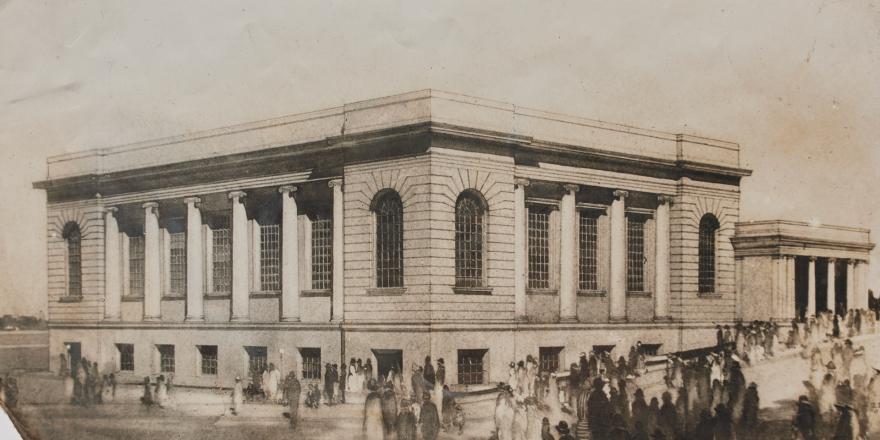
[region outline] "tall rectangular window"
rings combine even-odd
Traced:
[[[145,247],[144,235],[135,236],[129,237],[129,259],[130,279],[129,283],[130,291],[130,296],[135,297],[142,297],[144,293]]]
[[[550,219],[551,209],[544,207],[540,207],[530,206],[528,216],[528,289],[548,289],[550,277]]]
[[[261,374],[263,370],[265,370],[268,364],[267,359],[267,347],[263,346],[246,346],[245,349],[248,355],[248,362],[249,372],[252,377],[254,373]]]
[[[212,230],[212,272],[213,292],[222,293],[226,293],[231,292],[231,257],[230,234],[230,224],[229,217],[224,216],[217,219],[217,228]]]
[[[539,347],[539,371],[555,372],[558,371],[560,354],[563,348],[564,347]]]
[[[456,287],[483,287],[483,224],[485,210],[481,199],[471,193],[466,192],[461,195],[456,205],[455,220],[455,255]]]
[[[162,373],[175,373],[175,349],[174,345],[158,345],[157,348],[160,354],[160,367]]]
[[[116,344],[120,357],[120,371],[134,371],[134,344]]]
[[[598,219],[590,213],[581,211],[579,218],[579,290],[593,291],[598,290],[598,273],[597,269],[598,239]]]
[[[312,289],[319,290],[330,290],[332,286],[332,220],[319,218],[312,222],[312,253],[311,257],[312,263]]]
[[[204,375],[217,375],[218,357],[218,353],[217,346],[198,346],[201,357],[201,373]]]
[[[170,294],[175,295],[185,295],[186,291],[186,233],[182,232],[178,233],[170,234]]]
[[[484,349],[479,349],[475,350],[458,350],[458,383],[462,385],[478,385],[483,383],[483,367],[484,357],[488,350]]]
[[[321,352],[320,348],[301,348],[299,349],[302,359],[302,379],[321,379]]]
[[[81,247],[81,233],[79,227],[75,225],[67,234],[68,254],[68,296],[82,297],[82,270]]]
[[[278,291],[281,289],[280,268],[280,225],[276,224],[260,225],[260,291]]]
[[[375,243],[376,253],[376,287],[383,288],[403,287],[403,229],[402,204],[399,196],[395,193],[386,193],[377,203],[375,209],[376,239]]]
[[[644,266],[645,262],[644,245],[644,222],[639,219],[632,219],[628,218],[627,225],[627,291],[636,292],[640,292],[644,291]]]

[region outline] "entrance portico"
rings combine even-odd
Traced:
[[[864,229],[775,220],[736,224],[736,234],[732,241],[734,248],[737,274],[736,315],[737,320],[770,320],[786,322],[796,319],[800,321],[822,311],[828,310],[841,315],[848,309],[868,308],[868,290],[865,284],[869,254],[875,245],[870,242],[869,230]]]

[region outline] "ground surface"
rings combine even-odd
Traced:
[[[301,422],[297,430],[290,430],[286,407],[268,404],[246,405],[241,415],[232,416],[228,399],[216,395],[216,403],[210,403],[210,398],[202,399],[202,403],[180,404],[173,408],[148,410],[135,403],[107,404],[88,409],[64,404],[23,405],[18,411],[19,420],[28,427],[32,437],[39,439],[180,439],[189,440],[212,439],[279,439],[283,438],[312,439],[359,439],[363,414],[362,403],[315,409],[300,407]],[[757,382],[761,399],[760,424],[757,435],[760,439],[788,439],[797,396],[807,393],[803,381],[808,378],[809,363],[792,352],[744,370],[747,382]],[[462,435],[441,432],[440,439],[488,439],[494,427],[492,419],[495,399],[489,398],[463,404],[467,417],[467,426]],[[663,392],[662,372],[655,372],[637,381],[649,399]],[[866,346],[868,366],[880,361],[880,335],[858,337],[856,344]]]

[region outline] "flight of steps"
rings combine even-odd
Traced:
[[[591,440],[591,436],[586,419],[577,423],[575,430],[575,437],[579,440]]]

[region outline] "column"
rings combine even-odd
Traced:
[[[343,179],[336,179],[329,182],[329,186],[333,188],[333,217],[332,221],[333,233],[332,243],[333,249],[332,275],[333,279],[332,286],[332,316],[331,321],[336,323],[343,322],[344,318],[344,215]]]
[[[158,202],[149,202],[142,205],[145,210],[144,241],[145,258],[144,265],[144,288],[143,321],[161,321],[161,276],[160,253],[160,231],[158,223]]]
[[[661,195],[657,197],[659,202],[656,212],[656,217],[655,221],[656,229],[656,241],[654,305],[655,307],[655,321],[664,321],[671,320],[671,315],[669,311],[670,279],[669,251],[670,241],[669,213],[670,205],[674,199],[670,196]]]
[[[527,272],[527,211],[525,203],[525,187],[529,186],[530,181],[526,179],[514,179],[514,209],[514,245],[515,256],[514,254],[515,274],[514,284],[515,290],[515,320],[522,322],[527,321],[526,308],[526,290],[528,277]]]
[[[783,263],[785,256],[777,255],[772,257],[771,262],[771,295],[770,316],[772,321],[777,321],[781,320],[782,316],[781,312],[782,308],[781,306],[782,302],[781,298],[784,290],[784,275],[785,267]]]
[[[855,301],[854,288],[855,279],[854,274],[854,268],[855,260],[851,259],[847,259],[847,288],[846,292],[847,296],[847,309],[854,309],[858,307]]]
[[[836,258],[829,258],[828,261],[827,289],[827,310],[831,311],[832,313],[836,313],[835,309],[836,305],[835,270],[835,266]]]
[[[808,276],[808,303],[806,313],[806,317],[808,320],[810,316],[814,316],[816,313],[816,266],[815,262],[817,258],[813,256],[809,257]]]
[[[161,228],[162,242],[162,297],[171,295],[171,281],[170,277],[171,267],[171,252],[170,243],[171,239],[169,230],[166,228]]]
[[[186,258],[187,275],[186,282],[186,315],[185,322],[204,322],[204,298],[205,292],[203,278],[203,261],[202,254],[203,250],[202,237],[203,232],[202,227],[201,214],[198,205],[201,201],[197,196],[183,199],[187,206],[187,221],[186,234],[187,244],[186,249],[187,253]]]
[[[563,187],[568,193],[563,196],[560,204],[561,226],[560,255],[561,259],[560,270],[560,322],[577,322],[576,270],[575,249],[578,243],[576,215],[576,192],[580,190],[578,185],[564,185]]]
[[[247,195],[241,191],[230,192],[228,196],[232,201],[232,222],[231,226],[232,240],[232,281],[231,322],[244,322],[249,320],[249,286],[248,229],[248,221],[242,198]]]
[[[611,247],[610,276],[611,280],[610,287],[610,322],[626,322],[626,280],[627,272],[626,263],[627,241],[626,234],[627,228],[625,212],[625,199],[628,195],[627,191],[618,190],[613,192],[615,198],[612,203],[610,219],[611,225]]]
[[[857,260],[856,283],[857,289],[855,293],[856,300],[860,308],[867,309],[869,305],[866,282],[867,262],[866,260]]]
[[[740,322],[743,320],[744,310],[742,291],[743,276],[742,276],[744,257],[742,256],[735,256],[735,270],[734,274],[735,280],[735,304],[734,302],[735,312],[734,317],[736,322]]]
[[[792,255],[786,256],[786,303],[784,304],[785,318],[788,322],[796,316],[795,291],[795,281],[796,261],[796,257]]]
[[[279,190],[282,196],[282,266],[281,270],[282,290],[281,300],[282,304],[281,322],[300,322],[299,307],[299,286],[298,231],[297,221],[298,217],[297,206],[292,194],[298,189],[294,186],[282,186]]]
[[[119,235],[118,224],[114,214],[118,209],[114,207],[108,207],[104,209],[105,221],[105,301],[104,305],[105,309],[104,321],[119,321],[121,318],[120,312],[121,294],[121,272]]]

